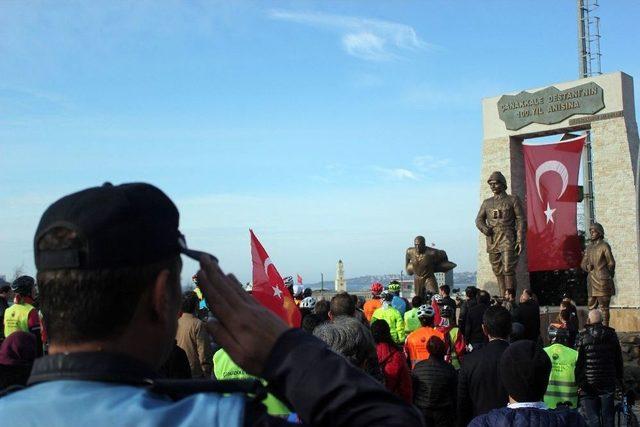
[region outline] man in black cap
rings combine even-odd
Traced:
[[[112,425],[282,425],[282,420],[269,418],[260,402],[262,395],[258,382],[224,385],[208,381],[173,382],[160,379],[156,371],[173,349],[180,305],[180,253],[200,261],[198,283],[215,319],[209,326],[214,338],[245,371],[268,381],[270,391],[289,404],[304,422],[311,425],[420,425],[420,417],[417,412],[329,349],[321,341],[298,329],[292,329],[248,294],[234,276],[223,273],[213,256],[189,249],[178,228],[179,218],[177,208],[163,192],[150,184],[135,183],[116,186],[108,184],[69,195],[52,204],[42,216],[35,235],[34,249],[42,315],[50,342],[49,355],[35,361],[27,388],[0,399],[3,425],[83,426]]]
[[[501,382],[509,395],[509,404],[505,407],[493,410],[486,414],[476,417],[469,423],[469,427],[518,426],[534,426],[538,427],[565,426],[585,426],[584,421],[576,410],[565,409],[552,411],[548,410],[542,400],[546,390],[551,367],[551,362],[548,356],[537,344],[529,340],[522,340],[512,344],[505,350],[500,359],[499,375]]]

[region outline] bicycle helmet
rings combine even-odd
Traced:
[[[399,283],[394,281],[395,282],[391,282],[388,286],[388,290],[391,292],[395,293],[400,292],[400,290],[401,288]]]
[[[283,277],[283,280],[285,287],[293,288],[294,284],[292,276],[285,276],[287,277]]]
[[[24,275],[19,277],[11,283],[11,288],[14,292],[14,293],[18,294],[22,296],[29,296],[32,292],[35,285],[35,279],[29,276]]]
[[[422,305],[418,308],[417,315],[418,318],[427,317],[434,317],[435,313],[435,310],[429,305],[424,304],[426,305]]]
[[[371,284],[371,291],[372,295],[376,296],[380,295],[383,291],[384,289],[382,284],[378,282],[375,282]]]
[[[570,338],[570,334],[568,329],[564,328],[559,328],[551,324],[548,329],[548,335],[551,342],[556,343],[568,343]]]
[[[314,309],[317,302],[316,298],[311,296],[310,296],[303,299],[300,304],[300,308],[303,308]]]

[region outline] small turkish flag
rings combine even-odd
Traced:
[[[582,248],[577,232],[577,219],[578,179],[581,155],[586,138],[586,135],[562,141],[557,143],[532,145],[523,144],[523,148],[526,174],[527,203],[527,254],[529,271],[543,271],[569,269],[579,266],[582,255]]]
[[[292,298],[275,266],[271,261],[267,253],[251,229],[250,229],[253,275],[253,282],[252,295],[264,306],[273,312],[285,321],[289,326],[296,327],[300,327],[301,317],[300,312]]]
[[[298,273],[297,276],[297,283],[301,285],[303,284],[303,280],[301,276]]]

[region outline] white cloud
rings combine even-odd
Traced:
[[[279,10],[272,10],[269,15],[273,19],[281,20],[306,25],[313,26],[341,33],[342,46],[348,54],[364,60],[377,61],[385,61],[401,57],[402,51],[414,51],[434,47],[419,38],[413,27],[401,23],[358,17],[311,12],[294,12]]]
[[[384,176],[394,179],[401,180],[405,180],[405,179],[417,181],[421,178],[415,173],[407,169],[401,168],[386,168],[376,167],[375,169]]]
[[[452,160],[449,158],[439,158],[429,155],[422,155],[420,156],[416,156],[413,160],[414,165],[419,169],[425,171],[433,171],[447,169],[452,166]]]
[[[346,51],[353,56],[367,60],[386,60],[393,56],[388,52],[385,49],[386,40],[370,32],[363,32],[355,34],[350,33],[343,36],[342,42]]]

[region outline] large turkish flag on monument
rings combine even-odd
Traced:
[[[577,220],[578,178],[580,166],[580,160],[586,136],[575,138],[555,143],[532,145],[523,144],[524,157],[526,173],[527,207],[527,251],[529,271],[542,271],[568,269],[579,266],[582,255],[582,249],[577,233]]]
[[[262,245],[255,235],[250,229],[252,259],[253,271],[252,276],[253,280],[252,295],[264,306],[272,311],[285,321],[290,327],[299,327],[301,320],[301,314],[285,284],[281,276]]]

